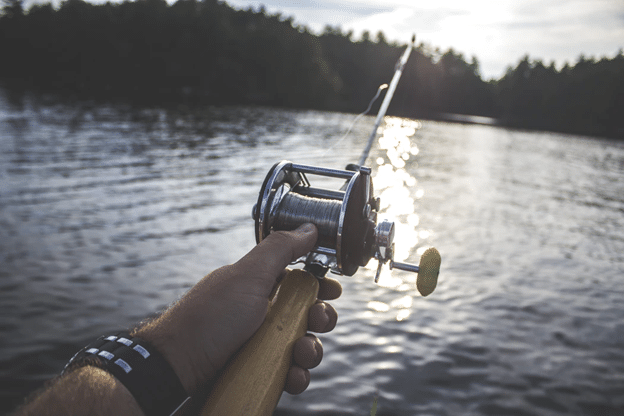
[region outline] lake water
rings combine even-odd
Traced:
[[[337,329],[321,337],[326,352],[322,364],[313,371],[311,386],[301,396],[283,396],[275,415],[368,415],[376,397],[380,415],[624,415],[624,143],[575,136],[510,130],[494,127],[387,118],[369,160],[385,217],[397,222],[396,259],[416,263],[425,248],[435,245],[443,257],[438,289],[426,299],[417,294],[414,275],[396,270],[383,274],[378,285],[373,283],[374,265],[341,279],[344,295],[333,303],[340,315]],[[267,170],[279,159],[339,169],[357,160],[374,120],[364,118],[345,139],[341,139],[354,117],[347,114],[262,108],[143,109],[87,103],[69,104],[33,96],[17,97],[0,96],[0,413],[8,412],[28,393],[59,372],[72,354],[96,336],[127,327],[165,307],[211,270],[237,260],[255,244],[251,210]]]

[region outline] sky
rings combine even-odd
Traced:
[[[523,56],[528,54],[532,59],[540,59],[547,65],[554,61],[559,69],[566,62],[574,64],[582,53],[587,58],[614,57],[624,45],[624,0],[384,0],[266,0],[262,1],[226,0],[234,8],[258,8],[263,4],[269,13],[281,12],[285,17],[292,16],[296,24],[304,25],[319,34],[326,25],[339,26],[345,31],[353,30],[356,40],[365,29],[374,36],[380,29],[389,41],[408,42],[414,32],[417,37],[417,43],[423,42],[432,47],[439,47],[444,51],[451,47],[464,55],[467,62],[475,55],[480,63],[481,76],[485,79],[500,78],[509,66],[515,66]]]

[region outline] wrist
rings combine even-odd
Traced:
[[[153,345],[171,366],[188,394],[193,395],[202,384],[208,381],[212,378],[212,372],[207,372],[203,366],[197,364],[198,352],[193,348],[195,344],[192,340],[186,338],[188,333],[194,331],[188,331],[188,321],[184,326],[176,324],[169,316],[169,310],[164,315],[144,326],[132,332],[132,336],[141,338]]]
[[[133,336],[127,333],[118,333],[114,335],[102,336],[90,343],[76,354],[69,362],[63,371],[63,375],[70,376],[76,371],[81,370],[86,366],[106,372],[124,386],[144,412],[146,416],[168,416],[176,413],[190,398],[173,367],[158,349],[147,340]]]
[[[237,271],[230,266],[225,266],[214,271],[199,282],[177,302],[156,319],[136,329],[133,335],[144,339],[154,345],[169,362],[187,391],[190,395],[210,385],[233,352],[242,346],[246,339],[240,336],[232,346],[231,335],[223,333],[229,328],[223,324],[231,318],[231,311],[228,304],[226,293],[231,293],[236,283],[230,276],[237,276]],[[216,341],[230,338],[230,343],[220,344]],[[222,337],[215,340],[215,336]]]

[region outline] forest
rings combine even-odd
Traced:
[[[329,26],[320,34],[315,34],[307,27],[295,24],[292,17],[267,13],[265,8],[238,10],[219,0],[180,0],[170,4],[163,0],[140,0],[117,3],[92,4],[81,0],[65,0],[57,7],[47,4],[37,4],[25,10],[22,0],[3,0],[0,26],[0,81],[5,88],[50,92],[82,98],[154,103],[217,104],[252,104],[352,112],[362,112],[380,84],[389,82],[405,45],[389,42],[382,32],[375,34],[366,32],[356,41],[352,32]],[[580,56],[577,62],[560,68],[525,56],[499,80],[482,80],[477,57],[467,58],[452,49],[445,51],[421,43],[417,46],[405,70],[389,112],[398,116],[435,119],[448,114],[476,115],[496,118],[501,125],[618,138],[624,138],[624,56],[621,50],[615,58],[598,60]]]

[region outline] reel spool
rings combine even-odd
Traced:
[[[337,170],[297,164],[287,161],[282,161],[275,164],[267,174],[252,213],[255,224],[256,242],[260,242],[274,230],[291,231],[308,222],[315,224],[319,235],[316,247],[307,255],[295,261],[305,263],[307,270],[321,278],[330,269],[333,273],[350,276],[361,266],[365,266],[374,256],[379,262],[374,282],[377,282],[383,265],[389,261],[390,267],[418,273],[417,288],[424,297],[432,292],[436,286],[440,263],[440,255],[434,247],[424,253],[418,266],[393,261],[394,223],[386,220],[378,224],[377,217],[380,204],[379,198],[374,197],[370,168],[357,166],[355,170]],[[306,175],[315,175],[346,180],[344,186],[338,191],[312,187]]]

